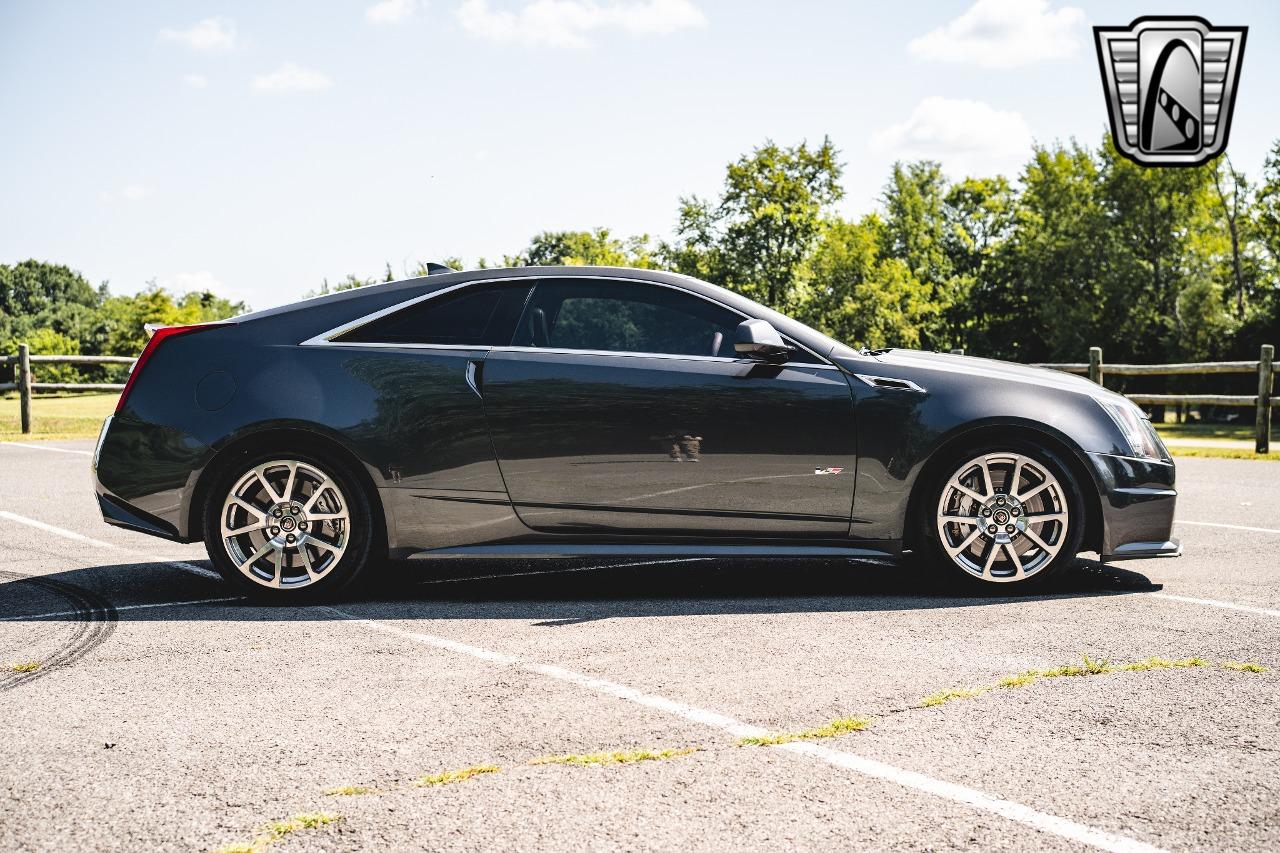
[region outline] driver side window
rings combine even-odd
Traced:
[[[521,318],[514,345],[598,351],[734,357],[734,333],[742,318],[734,312],[679,290],[643,283],[569,279],[538,282]]]

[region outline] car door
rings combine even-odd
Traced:
[[[507,282],[482,282],[446,289],[391,309],[335,336],[332,345],[342,348],[343,370],[361,382],[373,397],[374,418],[348,431],[359,440],[366,457],[381,470],[388,485],[380,496],[403,546],[434,547],[475,543],[486,534],[501,537],[509,519],[511,528],[524,529],[513,515],[489,439],[479,388],[485,356],[492,344],[509,344],[531,286],[527,279]]]
[[[487,421],[507,491],[522,522],[536,530],[607,535],[774,537],[846,537],[850,518],[856,458],[853,404],[844,373],[804,351],[788,364],[770,365],[735,357],[732,340],[743,315],[684,289],[637,280],[567,278],[539,280],[527,301],[511,347],[493,347],[485,361],[483,395]]]

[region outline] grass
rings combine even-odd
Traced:
[[[1170,453],[1176,457],[1190,457],[1265,460],[1275,461],[1280,460],[1280,425],[1273,426],[1271,440],[1274,451],[1265,455],[1256,454],[1252,449],[1254,434],[1253,411],[1249,410],[1247,418],[1232,424],[1200,423],[1155,423],[1158,434],[1168,443]],[[1222,442],[1222,446],[1195,447],[1181,446],[1176,443],[1180,439],[1192,439]],[[1250,447],[1232,446],[1232,442],[1249,441]]]
[[[322,793],[327,796],[353,796],[373,794],[379,793],[374,789],[369,787],[358,785],[346,785],[327,788]]]
[[[32,433],[21,434],[19,400],[16,394],[0,395],[0,440],[27,441],[37,439],[69,439],[96,438],[104,419],[113,412],[119,395],[115,392],[94,394],[38,395],[32,400]]]
[[[1280,461],[1280,450],[1274,449],[1268,454],[1257,454],[1252,449],[1223,447],[1189,447],[1173,445],[1167,447],[1173,457],[1186,457],[1253,460],[1258,461]],[[1280,443],[1273,443],[1272,448],[1280,448]]]
[[[1180,438],[1217,439],[1243,441],[1253,441],[1255,436],[1254,411],[1249,408],[1247,417],[1231,424],[1205,423],[1155,423],[1155,427],[1162,437],[1174,439]],[[1280,440],[1280,426],[1273,425],[1271,439],[1273,443]]]
[[[298,831],[316,828],[330,824],[340,819],[339,816],[324,812],[301,813],[281,821],[277,821],[268,825],[266,831],[272,840],[278,840]]]
[[[1066,664],[1047,669],[1031,670],[1001,678],[995,687],[953,688],[937,692],[924,697],[916,707],[933,707],[952,701],[979,697],[995,689],[1016,689],[1030,684],[1039,679],[1085,677],[1120,672],[1141,672],[1166,669],[1185,669],[1213,667],[1213,662],[1199,656],[1177,659],[1150,657],[1129,663],[1115,664],[1106,659],[1094,658],[1085,653],[1080,664]],[[1223,661],[1217,665],[1224,669],[1241,672],[1263,673],[1269,671],[1260,664],[1251,662]]]
[[[1038,671],[1037,676],[1044,678],[1071,677],[1087,676],[1109,673],[1115,671],[1109,660],[1092,658],[1087,654],[1082,654],[1082,664],[1078,665],[1070,664],[1060,666],[1055,668]]]
[[[267,824],[262,831],[253,841],[245,843],[237,843],[219,848],[217,853],[260,853],[268,848],[271,844],[297,832],[322,827],[340,820],[340,816],[325,812],[316,812],[312,813],[301,813],[285,819]]]
[[[771,746],[793,742],[831,738],[846,734],[865,730],[872,725],[873,719],[864,717],[846,717],[833,720],[819,727],[792,732],[783,732],[760,736],[745,737],[738,740],[737,746]]]
[[[1268,671],[1265,667],[1257,663],[1251,662],[1223,661],[1218,665],[1223,668],[1234,671],[1254,673],[1264,673]]]
[[[27,673],[39,670],[43,664],[39,661],[29,661],[6,665],[9,671],[16,673]]]
[[[1193,657],[1181,659],[1171,659],[1152,657],[1120,666],[1118,670],[1127,672],[1148,671],[1158,669],[1193,668],[1207,667],[1211,665],[1209,661],[1199,657]]]
[[[686,747],[658,750],[644,749],[625,751],[600,752],[546,756],[533,759],[528,763],[535,765],[549,765],[553,764],[587,766],[633,763],[647,761],[661,761],[697,752],[697,747]]]
[[[1008,689],[1013,689],[1028,685],[1036,680],[1039,676],[1039,671],[1029,671],[1016,675],[1006,676],[1000,680],[997,687]]]
[[[980,688],[952,688],[929,694],[920,700],[919,707],[935,707],[951,701],[975,698],[988,692],[990,688],[984,687]]]
[[[444,771],[440,773],[421,777],[415,783],[418,787],[434,787],[466,781],[480,775],[499,772],[500,768],[495,765],[477,765],[460,769]]]

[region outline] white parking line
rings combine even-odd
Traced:
[[[232,596],[230,597],[206,598],[200,599],[113,606],[114,611],[126,611],[190,605],[212,603],[217,603],[243,600],[242,596]],[[81,611],[58,611],[42,613],[0,617],[0,622],[17,621],[23,621],[80,615]]]
[[[836,766],[998,815],[1051,834],[1104,850],[1131,853],[1161,849],[1140,841],[1101,830],[972,788],[897,767],[841,750],[809,743],[794,742],[774,748],[817,759]],[[763,736],[769,731],[717,712],[695,707],[661,696],[642,692],[628,686],[554,665],[522,660],[516,656],[429,634],[406,630],[358,616],[333,607],[323,608],[363,626],[437,648],[466,655],[499,665],[519,668],[673,715],[695,723],[720,730],[736,737]]]
[[[1180,519],[1176,519],[1174,523],[1209,527],[1213,527],[1264,533],[1280,534],[1280,529],[1238,525],[1225,523],[1218,523],[1194,521]]]
[[[92,455],[91,451],[62,448],[37,444],[7,441],[9,442],[0,442],[0,446],[9,446],[43,450],[63,453],[83,455]]]
[[[58,527],[6,511],[0,510],[0,518],[27,525],[64,538],[82,542],[103,548],[116,550],[120,548],[113,544],[77,533],[73,531]]]
[[[1269,609],[1255,606],[1245,605],[1211,599],[1183,596],[1165,593],[1154,592],[1146,594],[1153,597],[1226,609],[1235,610],[1273,617],[1280,617],[1280,610]]]
[[[161,562],[203,577],[216,580],[223,579],[217,572],[183,561],[166,559],[97,539],[63,528],[52,525],[7,511],[0,510],[0,518],[32,527],[69,540],[81,542],[105,549],[131,553],[157,562]]]

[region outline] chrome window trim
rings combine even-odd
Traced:
[[[324,346],[509,351],[550,352],[569,354],[611,355],[707,360],[734,362],[751,360],[722,357],[618,351],[606,351],[529,347],[493,347],[481,344],[460,345],[372,342],[342,342],[332,340],[381,318],[464,287],[512,282],[536,282],[562,279],[554,275],[531,275],[472,280],[453,285],[412,298],[353,320],[301,342],[300,346]],[[745,319],[755,319],[741,311],[707,296],[677,285],[640,278],[595,275],[564,277],[576,281],[611,281],[668,288],[703,300]],[[785,335],[785,339],[813,357],[820,360],[818,364],[796,363],[801,366],[841,370],[827,359]]]
[[[520,352],[562,355],[576,355],[699,361],[752,365],[769,363],[746,358],[624,351],[606,351],[563,348],[507,346],[424,344],[414,343],[352,342],[331,341],[320,344],[308,344],[347,348],[367,348],[433,350],[477,353]],[[788,362],[775,365],[795,369],[842,370],[838,366],[826,363]]]
[[[485,352],[494,348],[489,345],[426,344],[406,342],[361,342],[319,341],[311,339],[299,345],[314,346],[324,346],[346,348],[371,348],[404,349],[449,350],[455,351]]]
[[[656,353],[629,351],[595,350],[565,348],[508,346],[488,348],[490,353],[504,352],[565,355],[576,355],[657,359],[710,362],[746,365],[760,365],[769,363],[747,358],[735,358],[719,356],[707,356],[687,354]],[[774,366],[801,369],[841,370],[838,366],[825,363],[819,364],[800,362],[785,362]]]

